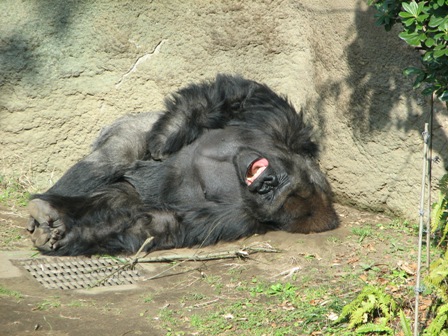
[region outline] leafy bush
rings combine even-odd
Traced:
[[[420,68],[414,67],[409,67],[404,70],[405,75],[415,76],[414,88],[419,88],[424,83],[422,93],[425,95],[435,94],[439,99],[448,103],[448,0],[416,1],[409,2],[401,0],[369,0],[369,4],[375,7],[377,11],[375,16],[377,20],[376,23],[385,27],[389,31],[397,22],[402,25],[403,30],[398,36],[411,46],[419,50],[422,55],[422,65]]]

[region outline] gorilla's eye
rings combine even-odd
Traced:
[[[268,166],[269,164],[268,160],[264,158],[259,158],[251,163],[248,168],[246,174],[246,183],[247,185],[251,185],[263,172]]]

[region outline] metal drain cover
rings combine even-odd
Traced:
[[[63,258],[47,258],[25,259],[15,260],[16,263],[27,271],[40,283],[46,288],[51,289],[84,289],[94,287],[100,287],[133,284],[142,279],[142,269],[137,265],[132,269],[127,268],[120,269],[124,266],[123,259],[119,260],[110,258],[79,258],[65,257]]]

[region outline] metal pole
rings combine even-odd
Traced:
[[[414,325],[414,336],[418,336],[419,332],[419,296],[421,292],[420,283],[421,266],[422,246],[423,235],[424,217],[424,209],[426,178],[426,169],[428,164],[427,159],[428,137],[428,123],[425,123],[425,129],[423,133],[423,137],[424,143],[422,176],[421,189],[420,202],[419,215],[420,219],[419,222],[419,231],[418,254],[417,266],[416,279],[415,292]]]
[[[431,96],[431,107],[430,111],[429,120],[428,147],[427,168],[428,187],[428,191],[427,208],[428,214],[426,228],[427,232],[426,233],[426,264],[427,270],[429,270],[430,262],[430,246],[431,224],[432,218],[431,214],[432,204],[431,194],[432,184],[432,145],[433,125],[434,103],[434,92]]]

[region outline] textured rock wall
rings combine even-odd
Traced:
[[[256,80],[265,82],[280,92],[288,95],[297,107],[305,106],[309,120],[316,125],[316,134],[322,141],[321,165],[328,175],[339,200],[372,209],[387,210],[413,218],[417,215],[422,156],[422,143],[420,135],[429,106],[412,91],[411,83],[400,74],[403,68],[417,61],[416,55],[399,40],[396,33],[388,33],[374,26],[373,13],[362,1],[347,0],[289,1],[202,1],[159,0],[149,1],[29,1],[5,0],[0,3],[0,174],[5,176],[24,175],[40,188],[46,189],[71,165],[85,154],[100,128],[123,114],[160,109],[164,95],[190,82],[213,77],[218,72],[238,73]],[[441,176],[447,163],[447,113],[441,109],[436,115],[434,151],[443,159],[433,172],[435,180]]]

